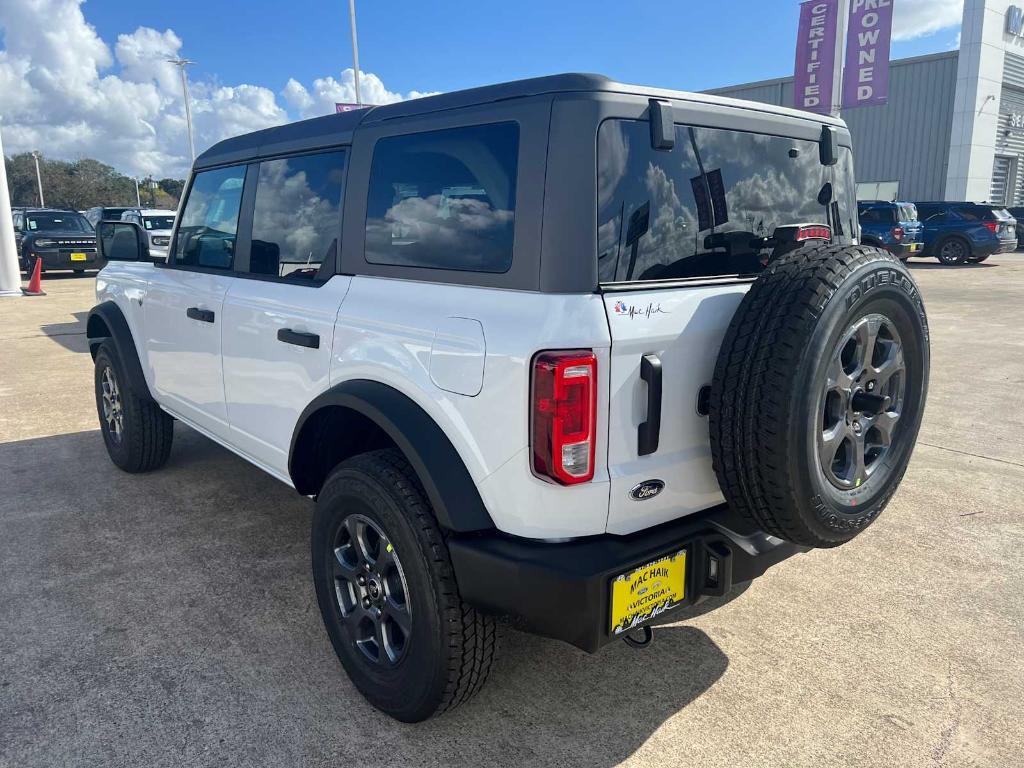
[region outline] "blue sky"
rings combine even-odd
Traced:
[[[446,90],[561,71],[596,71],[620,80],[691,90],[788,75],[792,69],[799,4],[780,0],[732,0],[728,2],[612,2],[608,0],[518,0],[514,3],[444,2],[440,0],[357,1],[362,68],[378,74],[391,91]],[[228,83],[256,83],[277,90],[291,77],[305,83],[351,65],[347,0],[176,0],[156,3],[133,0],[92,0],[83,7],[87,18],[107,41],[139,26],[173,29],[184,42],[183,53],[199,62],[194,75]],[[953,48],[957,30],[948,28],[930,35],[893,44],[894,59]]]
[[[179,75],[165,59],[182,55],[199,62],[190,72],[196,149],[200,152],[223,138],[332,111],[334,102],[354,100],[346,0],[0,0],[0,115],[6,152],[40,151],[46,156],[68,159],[94,157],[132,175],[184,176],[190,163]],[[364,100],[383,104],[428,93],[565,71],[594,71],[625,81],[691,91],[788,75],[792,72],[799,5],[796,0],[685,0],[659,3],[599,0],[518,0],[514,3],[453,0],[357,0]],[[898,58],[955,48],[964,0],[895,0],[893,57]]]

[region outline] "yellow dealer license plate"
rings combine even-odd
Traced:
[[[686,549],[616,577],[611,583],[611,630],[617,635],[630,630],[678,606],[685,599],[686,563]]]
[[[83,253],[70,253],[70,261],[87,261],[87,254]]]
[[[914,243],[910,245],[909,252],[913,253],[920,251],[922,247],[922,243]]]

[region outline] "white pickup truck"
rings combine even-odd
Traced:
[[[876,519],[903,477],[921,422],[929,369],[928,329],[920,295],[904,265],[882,250],[859,245],[850,137],[842,122],[805,113],[713,97],[624,85],[591,75],[559,75],[470,90],[309,120],[222,141],[196,159],[165,260],[150,257],[145,231],[132,222],[101,222],[97,232],[105,259],[88,327],[102,435],[113,462],[130,473],[156,469],[171,457],[174,420],[200,432],[316,501],[311,537],[313,581],[327,631],[346,672],[374,705],[400,720],[419,721],[460,704],[483,685],[495,653],[495,616],[591,652],[618,638],[648,642],[652,623],[671,621],[710,596],[723,596],[796,552],[846,543]]]

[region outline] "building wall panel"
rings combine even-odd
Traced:
[[[912,200],[944,199],[957,73],[957,51],[891,62],[889,104],[848,110],[842,114],[850,129],[854,144],[855,170],[858,182],[900,181],[900,198]],[[776,80],[712,90],[713,94],[791,107],[793,98],[793,78]],[[1024,59],[1020,75],[1024,84]]]

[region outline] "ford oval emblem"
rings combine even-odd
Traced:
[[[630,498],[636,501],[644,501],[652,498],[661,493],[665,486],[663,481],[656,479],[652,479],[640,483],[632,488],[629,494]]]

